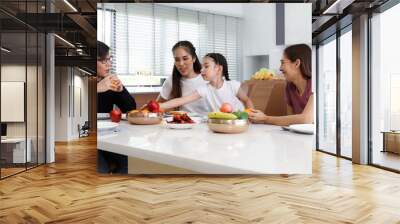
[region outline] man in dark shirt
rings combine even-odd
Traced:
[[[108,46],[98,40],[97,47],[97,106],[97,113],[108,113],[112,111],[114,104],[118,106],[122,113],[126,113],[132,110],[136,109],[136,103],[134,99],[123,85],[116,75],[109,73],[111,66],[111,59]],[[126,156],[106,151],[98,150],[98,171],[102,173],[127,173],[127,158]]]
[[[99,92],[97,98],[97,109],[98,113],[109,113],[113,108],[113,104],[117,105],[121,112],[125,113],[130,111],[136,109],[136,103],[134,99],[129,93],[126,88],[122,86],[122,91],[120,92],[116,92],[112,90],[110,90],[103,92]]]
[[[109,113],[113,109],[113,105],[116,104],[120,109],[124,113],[125,113],[131,110],[136,109],[136,103],[133,97],[129,93],[123,85],[116,75],[109,73],[111,66],[111,59],[109,51],[109,47],[103,43],[98,41],[97,58],[97,94],[98,92],[97,103],[98,107],[97,112],[100,113]]]

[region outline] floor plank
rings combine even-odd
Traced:
[[[284,176],[276,175],[169,175],[135,176],[101,175],[96,173],[96,141],[95,136],[68,143],[56,143],[56,163],[42,166],[0,181],[0,223],[400,223],[400,175],[369,166],[354,165],[349,161],[318,152],[313,153],[313,174]]]

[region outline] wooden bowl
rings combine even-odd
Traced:
[[[161,113],[156,113],[137,111],[133,111],[135,112],[129,112],[127,118],[128,122],[132,124],[145,125],[152,125],[161,123],[163,116],[163,114]]]
[[[208,119],[208,125],[209,129],[215,132],[220,133],[227,133],[231,134],[236,133],[240,133],[244,132],[248,129],[249,125],[249,121],[246,119],[229,120],[219,119]]]

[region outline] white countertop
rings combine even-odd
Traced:
[[[131,125],[122,120],[117,132],[109,133],[98,132],[97,143],[97,148],[103,150],[141,159],[191,170],[201,173],[214,174],[312,174],[312,157],[313,135],[306,135],[285,131],[278,126],[258,124],[251,124],[248,131],[240,134],[220,134],[211,132],[205,123],[196,125],[193,129],[183,130],[166,129],[163,125]]]

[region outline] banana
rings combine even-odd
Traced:
[[[233,120],[237,119],[237,116],[231,113],[217,112],[211,112],[208,114],[208,118],[213,119],[218,119]]]

